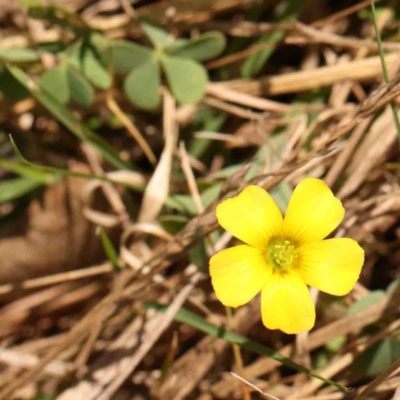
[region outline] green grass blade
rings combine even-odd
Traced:
[[[29,165],[24,165],[11,160],[5,159],[0,159],[0,167],[19,175],[29,179],[32,181],[37,182],[41,184],[48,185],[53,183],[58,180],[58,176],[55,176],[53,170],[52,172],[48,171],[39,170]]]
[[[388,74],[382,46],[381,38],[379,30],[377,23],[377,18],[374,0],[371,0],[371,11],[372,9],[373,20],[376,36],[382,68],[382,70],[385,82],[387,83],[389,82],[389,78]],[[390,103],[397,131],[399,137],[400,139],[400,122],[399,117],[397,113],[396,107],[393,101]]]
[[[18,149],[12,137],[10,136],[11,142],[16,155],[21,160],[21,164],[16,163],[8,160],[0,160],[0,167],[10,170],[20,175],[26,176],[46,184],[54,183],[60,176],[72,176],[89,180],[96,179],[125,187],[142,193],[144,191],[144,187],[130,184],[106,177],[107,176],[100,176],[93,174],[88,174],[71,171],[60,168],[38,165],[27,160]]]
[[[121,169],[131,169],[130,165],[120,159],[118,152],[99,136],[85,127],[83,125],[74,115],[71,111],[60,103],[48,92],[36,84],[27,74],[17,67],[8,67],[8,69],[13,76],[30,92],[32,96],[38,100],[40,104],[44,107],[79,139],[90,144],[94,147],[101,153],[103,157],[115,167]]]
[[[222,327],[209,323],[201,317],[183,308],[182,308],[175,314],[175,320],[182,323],[189,325],[207,334],[227,341],[249,351],[275,359],[285,365],[322,381],[343,391],[347,391],[347,388],[335,382],[325,378],[319,375],[315,372],[301,365],[296,363],[270,348],[248,339],[246,337],[231,331],[227,330]],[[147,302],[144,307],[151,309],[156,309],[157,311],[164,312],[169,308],[167,307],[155,302]]]
[[[21,197],[43,185],[39,182],[25,177],[16,177],[18,178],[13,178],[0,183],[0,204],[6,203]]]
[[[102,245],[107,257],[111,263],[113,268],[115,272],[120,272],[121,269],[119,264],[118,255],[114,247],[114,246],[109,237],[102,226],[97,226],[96,233],[98,235],[100,235]]]
[[[241,76],[244,78],[253,78],[257,76],[276,49],[275,44],[269,48],[263,49],[247,58],[243,64],[241,70]],[[292,0],[291,2],[287,2],[286,8],[284,8],[277,6],[274,12],[273,20],[276,22],[286,22],[298,16],[301,10],[304,5],[304,1],[300,0]],[[280,42],[286,35],[286,31],[275,31],[261,35],[256,44],[261,45],[265,43],[270,43],[272,44]]]

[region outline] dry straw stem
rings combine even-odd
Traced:
[[[377,90],[373,91],[363,103],[357,107],[344,118],[340,122],[336,127],[334,132],[323,139],[315,146],[315,150],[320,150],[344,136],[354,128],[367,117],[375,115],[380,109],[388,104],[393,100],[400,96],[400,77],[396,77],[387,84],[381,85]]]
[[[9,400],[14,391],[29,382],[51,361],[55,358],[63,351],[73,345],[79,344],[88,334],[93,323],[106,319],[112,310],[112,305],[117,299],[121,298],[121,294],[110,294],[96,305],[89,315],[88,315],[80,322],[75,325],[66,335],[61,342],[55,346],[45,354],[37,365],[31,369],[25,372],[0,391],[0,400]]]
[[[365,39],[360,39],[345,37],[331,33],[322,31],[297,22],[284,27],[292,34],[281,41],[283,44],[298,45],[325,44],[345,48],[356,49],[363,48],[375,51],[379,50],[376,41]],[[209,62],[206,66],[208,70],[216,69],[245,59],[264,50],[276,47],[280,42],[271,41],[266,43],[253,45],[240,52],[237,52],[213,61]],[[384,51],[399,51],[400,47],[399,43],[383,42],[382,47]]]
[[[365,133],[374,118],[371,116],[360,122],[360,124],[353,130],[349,139],[345,147],[335,160],[332,166],[329,170],[325,180],[328,185],[332,187],[336,182],[341,175],[343,171],[348,165],[355,150]]]
[[[207,96],[202,101],[203,103],[208,105],[212,107],[226,112],[232,115],[245,119],[253,120],[257,120],[264,119],[265,115],[252,111],[246,108],[230,104],[226,102],[213,97]],[[219,135],[225,136],[225,134],[221,134]],[[216,133],[217,135],[220,133]]]
[[[246,380],[240,376],[232,372],[231,371],[232,376],[239,380],[245,384],[252,388],[256,391],[260,393],[267,398],[271,399],[272,400],[280,400],[280,399],[265,392],[264,392],[255,385]]]
[[[22,299],[18,299],[6,305],[1,309],[0,316],[3,321],[9,322],[9,325],[4,324],[1,328],[0,332],[3,334],[2,330],[6,331],[11,328],[11,322],[17,322],[21,319],[24,319],[32,309],[55,299],[67,293],[75,287],[73,282],[68,282],[61,285],[51,287],[37,292],[31,293]]]
[[[105,197],[112,209],[117,214],[116,216],[121,223],[126,222],[129,218],[125,205],[121,198],[121,196],[115,186],[108,182],[100,181],[96,181],[97,185],[91,188],[94,192],[98,184],[103,192]],[[98,176],[106,176],[101,165],[102,160],[100,154],[94,149],[86,143],[82,143],[81,148],[85,155],[94,173]],[[101,220],[104,216],[105,213],[101,213],[91,209],[87,205],[84,212],[91,221],[90,216],[94,216],[95,220],[91,220],[95,224],[102,225]],[[88,185],[85,191],[87,198],[91,198],[90,188],[89,190],[90,185]],[[99,216],[100,221],[97,221],[97,216]],[[106,218],[111,216],[106,214]]]
[[[368,8],[369,8],[371,4],[371,0],[365,0],[361,2],[352,6],[348,7],[343,10],[337,12],[328,16],[328,17],[321,19],[313,23],[312,24],[313,27],[320,28],[326,26],[331,23],[338,20],[342,19],[347,16],[351,15],[363,9]],[[375,0],[376,4],[382,0]]]
[[[264,111],[283,113],[288,111],[292,109],[292,107],[282,103],[257,97],[250,94],[242,93],[239,91],[232,90],[222,84],[210,83],[207,86],[207,94],[211,95],[220,99],[231,102],[240,104],[247,107],[253,108]]]
[[[81,381],[74,387],[67,390],[57,397],[57,400],[75,400],[81,398],[87,400],[107,400],[112,399],[118,389],[132,373],[140,362],[151,349],[160,336],[168,327],[173,319],[176,312],[181,308],[199,279],[201,275],[197,274],[192,277],[191,282],[184,287],[172,302],[165,314],[156,314],[146,323],[147,329],[145,328],[146,333],[143,337],[143,339],[136,351],[131,356],[129,349],[132,351],[133,345],[129,344],[125,357],[121,357],[117,352],[113,358],[108,355],[101,361],[105,364],[94,372],[90,372],[87,377]],[[128,325],[129,332],[122,333],[124,339],[123,344],[126,346],[130,340],[138,343],[138,335],[136,329],[132,331]]]
[[[298,22],[294,25],[294,37],[290,36],[283,41],[288,44],[324,43],[345,48],[354,48],[358,49],[363,48],[376,51],[379,49],[376,41],[369,39],[359,39],[346,37],[316,29]],[[384,51],[400,51],[400,43],[382,42],[382,47]],[[301,35],[305,36],[302,39]]]
[[[204,0],[200,1],[196,0],[171,0],[165,4],[163,3],[148,7],[143,7],[136,10],[136,14],[138,18],[142,18],[151,21],[155,21],[159,24],[163,25],[170,22],[179,23],[198,23],[212,19],[215,14],[225,12],[229,10],[247,6],[252,4],[253,0]],[[90,28],[104,31],[118,29],[125,27],[132,22],[131,16],[124,13],[106,17],[89,15],[84,18]],[[168,10],[172,8],[176,12],[171,16]]]
[[[26,290],[38,288],[45,286],[53,285],[68,281],[84,279],[89,277],[93,277],[110,273],[113,271],[111,264],[107,262],[100,265],[78,270],[41,277],[40,278],[30,279],[18,284],[6,284],[0,286],[0,295],[6,294],[16,290],[22,289]]]
[[[261,78],[257,80],[245,79],[234,80],[224,83],[219,83],[214,85],[255,96],[276,95],[299,92],[331,85],[336,82],[342,80],[353,80],[359,82],[364,82],[373,81],[382,76],[381,61],[379,55],[361,60],[353,61],[343,65],[326,66],[312,70],[308,70]],[[386,56],[385,60],[389,70],[400,61],[400,57],[398,53],[391,53]]]
[[[353,155],[352,162],[349,167],[351,174],[351,179],[348,179],[338,192],[338,197],[342,199],[350,195],[360,188],[363,183],[372,170],[383,158],[386,153],[391,149],[393,145],[398,139],[398,134],[396,128],[393,123],[393,117],[390,107],[387,107],[385,111],[376,119],[368,131],[364,136],[363,141]],[[361,124],[354,129],[363,131],[364,124]],[[368,121],[368,117],[365,121]]]
[[[243,375],[243,368],[244,366],[241,351],[239,346],[235,344],[231,347],[233,347],[233,354],[235,362],[236,370],[237,370],[239,374]],[[229,307],[225,307],[228,320],[228,327],[230,330],[234,330],[233,321],[233,312],[232,308]],[[242,394],[243,396],[243,400],[251,400],[249,388],[247,384],[243,381],[241,383]]]
[[[136,127],[129,117],[123,112],[116,102],[112,96],[112,92],[110,90],[107,95],[107,105],[110,110],[115,114],[124,125],[128,131],[137,142],[152,165],[156,164],[157,160],[153,152],[148,144],[140,132]]]
[[[79,353],[74,362],[73,366],[73,370],[78,372],[86,365],[93,350],[95,344],[98,338],[101,333],[103,326],[102,321],[96,321],[91,330],[90,334]]]
[[[0,362],[9,366],[21,368],[31,368],[35,366],[39,363],[39,357],[32,354],[25,353],[21,351],[14,350],[1,348],[0,351]],[[53,360],[43,368],[43,373],[51,376],[60,377],[66,377],[70,369],[70,365],[69,364],[59,360]]]
[[[198,214],[204,213],[204,208],[202,202],[193,171],[190,165],[190,161],[183,141],[180,141],[179,152],[181,160],[181,166],[188,184],[189,190],[192,197],[195,205],[197,209]]]
[[[399,400],[400,398],[400,382],[396,389],[395,393],[392,400]]]

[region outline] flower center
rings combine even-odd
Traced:
[[[266,252],[267,257],[273,266],[274,270],[284,271],[292,267],[296,261],[298,257],[297,251],[295,246],[292,241],[285,239],[274,239],[268,244]]]

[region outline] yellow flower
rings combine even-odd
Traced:
[[[248,186],[236,197],[228,199],[218,205],[216,213],[219,224],[237,238],[246,243],[219,252],[210,259],[210,273],[214,289],[219,300],[226,306],[237,307],[248,302],[261,291],[261,308],[263,324],[270,329],[278,329],[291,334],[303,332],[311,329],[315,322],[315,309],[307,285],[336,296],[342,296],[350,292],[358,279],[364,260],[364,252],[357,242],[348,238],[337,238],[322,240],[342,222],[344,215],[344,208],[325,183],[319,179],[307,178],[297,186],[291,199],[284,219],[277,205],[268,193],[257,186]]]

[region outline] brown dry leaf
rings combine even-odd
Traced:
[[[10,283],[84,267],[102,260],[104,258],[101,243],[99,237],[95,235],[95,226],[84,217],[83,211],[86,205],[80,196],[88,183],[84,178],[68,177],[55,184],[44,189],[41,197],[32,201],[27,210],[26,215],[22,216],[19,232],[13,232],[11,236],[4,232],[0,241],[0,256],[2,260],[2,267],[0,271],[0,283]],[[97,198],[95,202],[98,210],[107,210],[107,205],[101,200]],[[79,172],[88,172],[87,167],[81,166]]]

